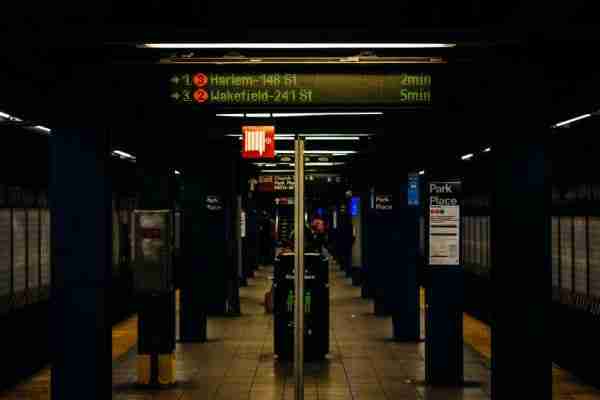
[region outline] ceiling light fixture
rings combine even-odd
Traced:
[[[220,49],[299,49],[303,50],[310,49],[418,49],[451,48],[457,45],[453,43],[420,43],[416,42],[396,43],[172,43],[163,42],[159,43],[143,43],[136,46],[141,48],[164,49],[201,49],[205,50]]]
[[[487,152],[486,153],[491,151],[491,147],[488,147],[484,149],[483,152]]]
[[[123,159],[136,160],[136,157],[126,152],[119,150],[113,150],[112,153],[115,156],[119,157]]]
[[[385,114],[380,111],[374,111],[372,112],[316,112],[294,113],[218,113],[214,115],[218,117],[241,118],[277,118],[300,117],[330,116],[377,116]]]
[[[343,165],[346,163],[342,162],[307,162],[303,165],[308,166],[334,166]],[[293,166],[295,165],[294,163],[290,163],[289,166]]]
[[[295,139],[294,135],[275,134],[275,140],[279,141],[280,140],[293,140]],[[240,140],[242,139],[242,135],[240,134],[227,134],[224,136],[230,137],[234,137],[239,139]]]
[[[425,170],[421,170],[419,171],[418,172],[419,175],[424,175],[425,174]]]
[[[567,125],[571,124],[570,123],[578,121],[592,116],[592,114],[591,113],[587,113],[564,121],[558,123],[552,126],[554,128],[558,128]]]
[[[474,155],[473,153],[468,153],[470,154],[466,154],[462,156],[461,157],[462,160],[467,160],[471,159]]]
[[[23,120],[19,118],[13,116],[9,114],[4,112],[0,112],[0,118],[10,121],[22,122]]]
[[[363,55],[344,57],[325,57],[321,56],[303,57],[296,56],[251,58],[241,56],[235,57],[214,57],[190,54],[176,55],[159,59],[159,64],[194,64],[235,65],[242,65],[247,64],[254,65],[259,64],[263,65],[268,64],[284,65],[289,64],[297,65],[308,64],[312,65],[321,64],[368,64],[372,65],[409,64],[446,64],[446,60],[440,57],[390,56]]]
[[[385,113],[378,111],[373,112],[324,112],[302,113],[274,113],[271,115],[275,118],[280,117],[301,117],[324,116],[367,116],[378,115],[382,115]]]
[[[358,151],[350,150],[304,150],[304,154],[322,154],[341,155],[356,154],[357,152]],[[295,150],[275,150],[275,154],[295,154]]]
[[[47,127],[41,125],[37,125],[32,128],[34,128],[40,130],[48,134],[52,133],[51,132],[51,129]]]
[[[247,113],[246,112],[245,117],[250,118],[269,118],[271,117],[271,113]]]
[[[298,135],[306,140],[330,140],[351,141],[355,141],[360,140],[361,137],[370,137],[372,134],[356,134],[354,133],[350,135],[343,135],[337,134],[333,135],[327,134],[301,134]],[[295,140],[295,134],[275,134],[275,140]],[[231,137],[235,137],[241,140],[243,136],[240,134],[227,134],[224,136]]]
[[[336,140],[345,141],[343,140],[351,141],[355,141],[360,140],[360,137],[355,135],[348,136],[340,135],[335,136],[323,135],[314,135],[312,136],[305,136],[305,140]]]

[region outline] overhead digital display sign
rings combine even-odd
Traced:
[[[416,107],[432,106],[432,77],[430,73],[414,72],[385,72],[375,73],[371,72],[351,73],[299,73],[287,71],[275,72],[218,72],[198,69],[194,71],[171,74],[169,78],[169,93],[171,101],[177,104],[185,104],[198,107],[214,105],[221,106],[358,106],[380,105]]]

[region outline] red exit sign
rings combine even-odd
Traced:
[[[274,158],[275,156],[275,130],[274,126],[243,126],[242,129],[243,134],[242,143],[242,157],[247,159]]]

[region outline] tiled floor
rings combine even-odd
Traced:
[[[567,371],[556,366],[553,367],[553,399],[568,400],[600,400],[600,390],[584,383],[579,379]],[[464,334],[464,342],[480,354],[489,364],[491,357],[491,332],[489,326],[465,313],[463,318]]]
[[[480,356],[469,348],[465,349],[466,379],[478,383],[475,385],[458,389],[433,389],[424,387],[424,344],[390,342],[391,324],[390,319],[373,316],[371,302],[360,298],[360,289],[352,287],[342,274],[331,270],[331,354],[325,362],[306,363],[305,399],[485,399],[490,376]],[[209,344],[178,344],[176,351],[178,384],[172,389],[153,393],[135,388],[135,361],[133,352],[114,371],[114,399],[292,399],[294,394],[293,368],[291,363],[277,362],[273,356],[272,316],[265,313],[261,303],[268,286],[270,269],[262,269],[250,283],[250,287],[242,288],[242,317],[214,318],[209,321]]]
[[[331,302],[331,355],[327,362],[306,364],[305,399],[486,399],[489,385],[489,372],[483,365],[489,365],[490,349],[490,328],[465,314],[464,320],[465,345],[465,379],[476,383],[461,389],[428,388],[422,384],[424,371],[423,344],[396,343],[389,341],[391,326],[389,319],[374,316],[369,302],[360,298],[360,290],[351,286],[341,273],[331,270],[332,297]],[[135,386],[136,317],[116,325],[113,329],[114,389],[113,399],[141,400],[146,399],[182,400],[191,399],[276,399],[293,398],[292,365],[275,361],[273,357],[272,316],[265,313],[261,303],[268,284],[269,269],[263,269],[250,282],[250,286],[241,289],[243,316],[235,318],[211,318],[209,324],[209,342],[204,344],[177,344],[177,384],[173,389],[158,391],[138,390]],[[49,400],[49,368],[45,368],[10,391],[0,394],[0,400],[16,399],[37,400]],[[600,399],[600,392],[579,382],[565,371],[554,368],[554,399]]]

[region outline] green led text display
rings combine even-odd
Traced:
[[[250,73],[214,72],[199,70],[194,72],[172,74],[169,78],[170,100],[178,104],[187,104],[199,107],[208,105],[229,106],[312,106],[354,105],[359,106],[377,105],[428,106],[432,105],[431,74],[424,73]]]

